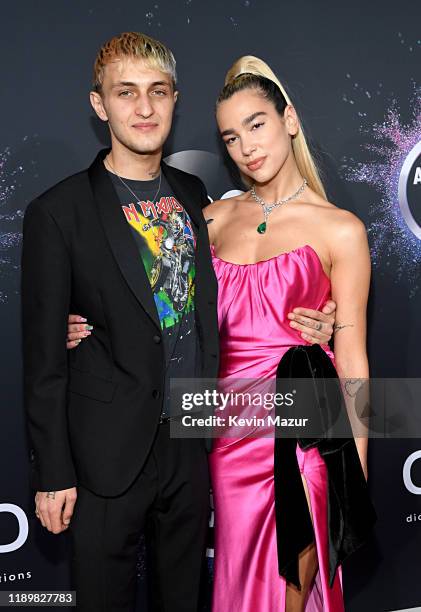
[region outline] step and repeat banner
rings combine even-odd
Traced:
[[[23,412],[19,281],[22,218],[28,202],[58,180],[89,165],[99,149],[108,144],[107,129],[95,118],[88,99],[94,56],[102,43],[115,34],[129,30],[142,31],[165,42],[176,55],[180,95],[173,128],[165,153],[168,163],[202,177],[213,200],[241,187],[228,167],[215,125],[214,106],[227,69],[240,55],[253,54],[266,60],[287,86],[320,163],[330,201],[357,214],[367,226],[373,265],[368,324],[368,340],[371,376],[389,378],[420,378],[421,300],[421,52],[420,7],[414,2],[317,2],[306,0],[296,3],[262,0],[149,0],[116,4],[110,0],[28,2],[2,2],[0,26],[2,77],[0,152],[0,403],[0,590],[57,590],[69,588],[68,545],[66,534],[55,536],[42,529],[34,515],[34,496],[28,485],[28,459]],[[350,612],[380,612],[421,607],[421,439],[374,439],[369,444],[369,484],[379,518],[372,540],[343,566],[346,609]],[[139,610],[144,599],[147,564],[142,540],[139,544]],[[212,571],[212,530],[209,534],[209,584]]]

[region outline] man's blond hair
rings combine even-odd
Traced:
[[[134,32],[124,32],[106,42],[99,51],[96,57],[94,66],[93,89],[99,93],[101,92],[104,76],[104,69],[107,64],[126,58],[144,60],[150,68],[159,70],[170,75],[175,88],[177,78],[176,73],[176,62],[173,54],[169,48],[159,41],[148,36],[142,33]]]

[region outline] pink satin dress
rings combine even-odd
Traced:
[[[215,555],[212,612],[284,612],[286,604],[286,580],[278,574],[274,492],[274,437],[252,437],[247,435],[236,438],[217,438],[209,457],[215,513]],[[280,359],[291,346],[307,344],[298,331],[290,327],[287,315],[296,305],[320,310],[330,295],[330,282],[314,249],[307,245],[254,264],[234,264],[218,258],[212,246],[213,265],[218,282],[218,315],[221,351],[220,377],[225,381],[243,379],[274,379]],[[327,469],[316,447],[303,452],[297,444],[296,454],[299,467],[308,485],[318,559],[318,571],[306,599],[305,612],[340,612],[344,610],[341,567],[337,572],[332,588],[328,586]],[[326,351],[333,361],[333,355],[326,345]]]

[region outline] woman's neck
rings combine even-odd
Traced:
[[[255,183],[255,193],[268,203],[271,203],[286,199],[297,191],[302,184],[305,177],[302,176],[298,168],[293,154],[291,154],[276,175],[268,181],[264,183]]]

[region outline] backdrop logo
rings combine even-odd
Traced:
[[[23,546],[27,539],[29,530],[28,527],[28,521],[25,512],[18,506],[14,504],[2,503],[0,506],[0,513],[4,512],[13,514],[17,520],[19,529],[17,537],[13,542],[6,544],[0,544],[0,553],[8,553],[16,550]]]
[[[400,174],[398,190],[399,202],[400,208],[404,219],[408,227],[417,238],[421,239],[421,140],[411,150],[405,160]]]
[[[226,166],[222,157],[211,152],[200,150],[185,150],[173,154],[165,158],[166,163],[181,170],[198,176],[205,184],[210,201],[232,197],[243,192],[241,185],[236,177],[231,175],[230,169]]]
[[[403,478],[404,484],[408,491],[413,494],[417,495],[421,495],[421,486],[416,485],[413,481],[411,472],[413,465],[415,461],[421,459],[421,450],[417,450],[409,455],[404,464],[403,469]]]
[[[413,94],[404,102],[409,111],[408,120],[404,122],[396,99],[390,102],[383,121],[371,125],[359,126],[366,142],[362,146],[366,160],[358,162],[352,157],[344,158],[343,171],[345,177],[349,180],[366,184],[374,188],[378,193],[370,208],[370,214],[373,218],[368,227],[373,265],[380,268],[383,274],[388,269],[393,276],[394,283],[403,278],[409,283],[409,298],[414,297],[421,287],[421,117],[421,87],[413,82]]]

